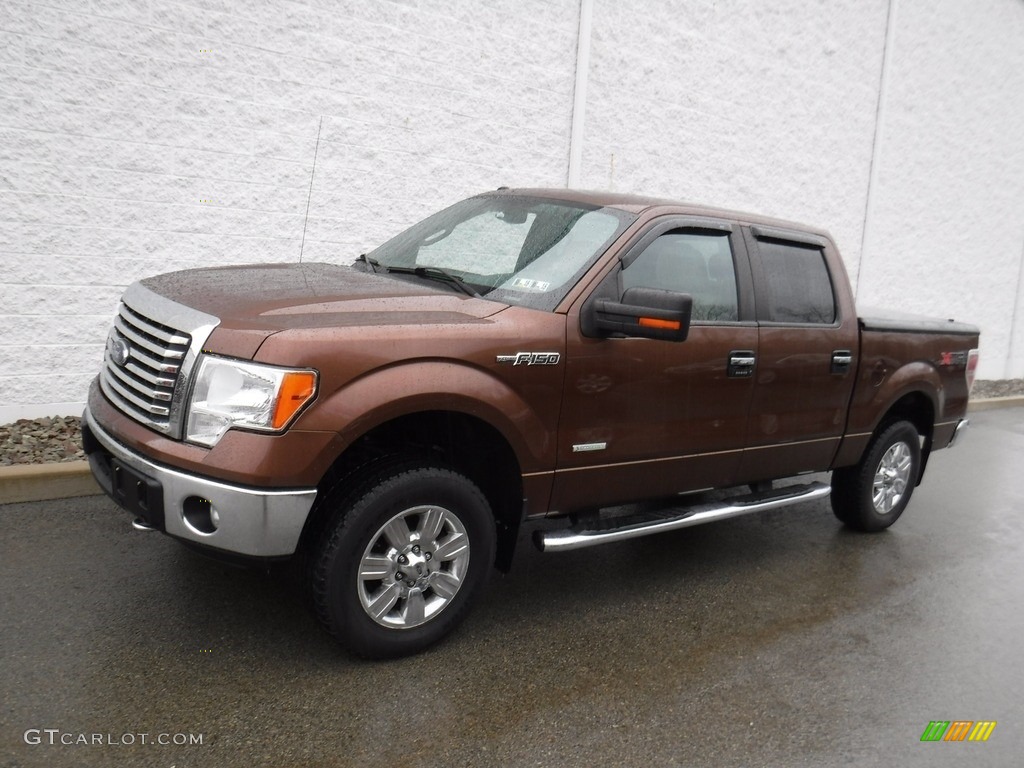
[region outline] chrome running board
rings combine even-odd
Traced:
[[[830,494],[831,486],[818,482],[803,485],[797,485],[686,507],[676,507],[625,517],[619,520],[603,520],[600,528],[590,530],[584,526],[575,526],[565,529],[534,532],[534,542],[541,551],[550,552],[565,551],[635,538],[688,527],[825,498]]]

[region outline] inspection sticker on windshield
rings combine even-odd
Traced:
[[[548,291],[551,286],[550,282],[519,277],[513,281],[512,286],[515,289],[535,291],[539,292]]]

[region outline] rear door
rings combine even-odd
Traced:
[[[727,221],[672,216],[660,218],[623,256],[592,295],[619,300],[626,289],[633,287],[661,288],[691,294],[695,304],[689,336],[684,342],[584,335],[579,318],[587,303],[581,299],[569,313],[566,354],[567,369],[552,509],[559,511],[676,494],[697,489],[730,484],[735,477],[744,443],[753,386],[752,369],[744,363],[756,356],[757,336],[749,267],[739,226]]]
[[[813,234],[758,226],[744,227],[754,279],[759,331],[754,390],[748,430],[748,448],[743,455],[737,481],[748,482],[828,469],[842,437],[855,378],[858,337],[857,317],[845,286],[847,277],[831,241]]]

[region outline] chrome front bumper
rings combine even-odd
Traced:
[[[137,474],[162,496],[162,530],[171,536],[229,552],[256,557],[279,557],[294,554],[303,527],[316,495],[316,489],[271,490],[238,486],[182,472],[153,462],[118,442],[98,424],[87,407],[82,419],[99,448],[119,465]],[[102,488],[118,503],[128,508],[111,489],[111,481],[101,470],[103,463],[96,450],[89,457],[93,473]],[[197,507],[214,512],[215,526],[195,526],[186,515],[186,508],[194,511]],[[140,523],[142,530],[151,527]]]

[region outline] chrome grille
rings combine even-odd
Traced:
[[[175,387],[192,341],[189,334],[149,318],[122,302],[107,342],[101,379],[104,392],[117,407],[136,420],[164,433],[172,433],[171,418]],[[124,356],[127,348],[127,358],[123,363],[115,358]]]

